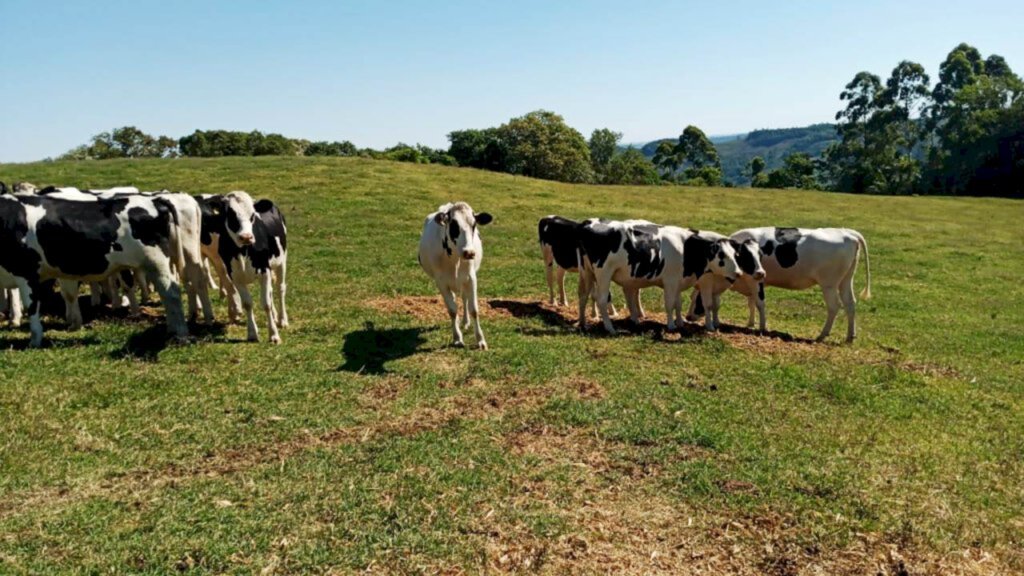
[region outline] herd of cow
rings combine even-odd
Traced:
[[[721,294],[731,288],[747,297],[749,311],[748,326],[753,327],[756,309],[761,332],[766,330],[764,285],[797,290],[820,286],[827,306],[827,319],[817,340],[826,339],[841,307],[846,309],[848,343],[856,337],[853,280],[861,250],[866,257],[867,283],[860,297],[870,298],[870,265],[866,241],[858,231],[844,228],[753,228],[740,230],[728,237],[712,232],[656,224],[643,220],[613,221],[593,218],[579,222],[556,216],[541,218],[538,227],[551,304],[568,305],[563,282],[566,271],[578,271],[579,328],[586,328],[588,300],[608,333],[616,333],[611,316],[616,314],[610,295],[611,282],[621,285],[632,322],[637,323],[644,314],[638,290],[656,285],[663,289],[668,331],[682,326],[682,291],[694,288],[687,319],[693,321],[703,314],[706,330],[716,330]],[[477,275],[484,252],[478,228],[492,221],[490,213],[477,213],[465,202],[444,204],[426,218],[419,246],[419,264],[433,279],[447,306],[455,346],[464,346],[455,296],[463,297],[463,330],[473,325],[478,348],[488,348],[478,318]],[[559,284],[559,298],[556,302],[554,284]]]
[[[31,347],[42,343],[41,302],[52,280],[59,285],[69,326],[74,330],[83,324],[79,303],[80,282],[88,282],[94,306],[105,296],[115,308],[127,305],[136,314],[152,283],[163,302],[169,334],[182,341],[189,336],[181,289],[187,296],[189,320],[211,322],[214,316],[209,290],[219,290],[227,300],[230,320],[236,322],[241,308],[245,311],[249,340],[259,340],[249,285],[259,282],[271,343],[281,342],[279,328],[287,326],[286,291],[287,244],[285,218],[271,200],[254,201],[246,192],[196,196],[172,192],[141,192],[133,187],[85,190],[16,184],[10,189],[0,181],[0,313],[6,312],[11,324],[19,325],[23,306],[30,316]],[[588,301],[608,332],[614,333],[611,282],[621,285],[631,320],[636,324],[644,314],[638,291],[655,285],[663,288],[667,331],[683,326],[682,291],[694,289],[686,319],[693,322],[703,315],[706,329],[716,330],[721,294],[732,288],[747,297],[750,327],[757,311],[760,331],[766,330],[764,285],[792,289],[820,286],[827,306],[827,318],[818,339],[827,338],[841,306],[848,318],[847,342],[856,337],[853,280],[861,251],[868,260],[866,240],[852,229],[749,228],[728,235],[637,220],[614,221],[593,218],[579,222],[556,216],[541,218],[538,227],[551,304],[568,305],[563,281],[566,271],[578,271],[579,327],[586,328]],[[489,213],[477,213],[465,202],[444,204],[426,218],[419,246],[419,264],[432,277],[448,308],[455,346],[464,346],[462,330],[473,326],[478,348],[487,348],[478,313],[477,276],[484,253],[478,228],[493,221]],[[861,297],[870,297],[870,262],[866,262],[867,283]],[[463,300],[463,322],[460,328],[456,297]]]
[[[10,189],[0,181],[0,312],[6,312],[10,323],[18,326],[24,309],[30,317],[31,346],[38,347],[42,342],[41,306],[50,282],[56,281],[64,298],[66,319],[71,328],[81,327],[82,317],[78,302],[80,282],[90,282],[93,304],[105,296],[115,308],[127,304],[135,314],[139,309],[139,292],[144,300],[153,284],[164,306],[168,330],[175,339],[186,340],[189,332],[182,301],[182,286],[188,297],[188,320],[197,321],[200,309],[207,324],[214,319],[209,290],[218,290],[227,298],[230,321],[237,321],[240,307],[245,310],[249,340],[259,339],[249,285],[259,282],[271,342],[280,343],[279,327],[287,326],[286,291],[287,244],[285,218],[271,200],[254,201],[246,192],[196,196],[165,191],[144,193],[133,187],[92,190],[50,187],[39,189],[28,183],[15,184]],[[276,307],[273,293],[279,295]]]

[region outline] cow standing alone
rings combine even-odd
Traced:
[[[492,216],[486,212],[477,214],[464,202],[444,204],[426,218],[420,240],[418,258],[421,266],[427,274],[431,276],[445,301],[452,322],[453,344],[460,347],[465,345],[458,321],[457,295],[461,295],[464,308],[464,329],[473,324],[478,349],[488,349],[480,324],[477,296],[477,275],[483,256],[482,243],[477,228],[492,222]]]

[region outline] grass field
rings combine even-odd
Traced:
[[[291,321],[281,347],[246,343],[241,325],[199,330],[196,345],[166,347],[154,321],[103,317],[72,334],[50,318],[45,349],[26,350],[27,328],[0,331],[0,573],[472,573],[1007,574],[1024,572],[1024,204],[1010,200],[855,196],[798,191],[572,186],[477,171],[373,161],[269,158],[0,165],[0,180],[99,187],[128,184],[201,193],[244,189],[279,202],[289,222]],[[826,314],[820,293],[768,291],[770,338],[728,329],[719,335],[665,334],[653,323],[620,338],[573,331],[571,313],[538,304],[547,294],[535,233],[538,217],[547,215],[633,217],[727,232],[751,225],[849,226],[866,234],[871,252],[874,298],[858,305],[860,339],[845,347],[842,315],[830,343],[812,345]],[[424,215],[453,198],[496,216],[483,233],[485,256],[479,281],[489,352],[449,348],[445,312],[415,256]],[[724,297],[723,321],[744,324],[747,306],[733,293]],[[645,294],[647,312],[661,314],[660,293]]]

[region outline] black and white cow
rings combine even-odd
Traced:
[[[172,241],[181,247],[175,253],[182,257],[172,259],[172,271],[177,274],[188,295],[188,318],[194,322],[198,317],[198,310],[202,309],[205,323],[212,323],[214,315],[209,296],[200,243],[202,218],[198,202],[189,195],[164,191],[143,193],[131,185],[106,189],[81,191],[75,188],[47,188],[36,191],[37,195],[68,200],[91,202],[139,195],[151,198],[161,198],[173,208]],[[142,290],[142,297],[144,301],[148,292],[148,283],[142,270],[123,270],[100,283],[92,283],[93,305],[98,305],[97,298],[101,289],[106,290],[112,303],[116,308],[120,303],[120,298],[112,286],[115,279],[120,281],[128,296],[131,312],[136,315],[140,310],[135,291],[136,283]],[[65,304],[67,321],[71,330],[79,329],[83,322],[78,300],[79,284],[77,280],[65,278],[59,281]]]
[[[579,252],[579,242],[577,230],[580,224],[576,221],[555,215],[551,215],[541,219],[538,223],[538,235],[545,267],[545,273],[549,291],[549,303],[553,305],[559,303],[563,306],[568,306],[564,283],[565,272],[578,272]],[[610,298],[609,300],[610,314],[614,316],[617,312]],[[559,289],[559,301],[555,299],[554,285],[556,281]],[[593,304],[593,316],[598,317],[597,302],[592,300]]]
[[[179,255],[180,246],[174,240],[174,208],[165,199],[134,196],[89,202],[34,196],[0,196],[0,284],[16,284],[30,318],[31,336],[30,344],[35,347],[41,346],[43,331],[40,315],[41,283],[50,278],[84,281],[100,280],[123,269],[143,269],[155,284],[164,304],[169,331],[176,339],[185,340],[188,334],[183,312],[178,281],[172,270],[172,263]]]
[[[731,287],[747,297],[749,310],[748,326],[753,326],[755,307],[759,314],[761,332],[767,328],[763,285],[796,290],[820,286],[827,306],[827,319],[817,340],[822,341],[828,336],[841,306],[845,308],[848,322],[847,342],[852,342],[856,336],[855,318],[856,304],[853,282],[861,250],[865,257],[867,281],[860,297],[870,299],[870,264],[866,240],[858,231],[844,228],[826,228],[813,229],[765,227],[739,230],[730,237],[737,242],[756,242],[762,254],[761,261],[766,275],[763,284],[746,279],[737,282]],[[691,313],[699,313],[709,300],[700,294],[695,294],[691,306]],[[717,301],[713,301],[710,308],[717,308]],[[720,284],[715,290],[725,290]]]
[[[692,230],[640,221],[626,222],[587,220],[579,227],[584,281],[580,286],[581,304],[589,292],[591,282],[596,282],[595,297],[602,302],[608,297],[611,281],[621,284],[628,295],[643,287],[658,286],[663,287],[668,330],[673,330],[682,323],[679,301],[682,291],[694,285],[705,275],[719,275],[733,281],[742,273],[736,263],[734,247],[727,241],[705,238]],[[605,309],[600,308],[604,328],[614,334],[615,330]],[[584,304],[579,308],[579,324],[582,329],[586,324]],[[716,329],[710,314],[706,319],[706,327],[710,330]],[[630,304],[631,318],[636,321],[637,308]]]
[[[221,282],[229,294],[230,301],[234,300],[236,290],[246,315],[249,341],[258,341],[258,329],[255,321],[253,299],[249,289],[250,284],[259,281],[262,306],[267,314],[270,341],[275,344],[281,343],[279,327],[287,327],[289,323],[286,304],[287,284],[287,230],[284,216],[272,201],[264,199],[256,202],[245,191],[235,191],[222,196],[200,198],[203,221],[204,242],[216,234],[216,265],[223,267],[225,276]],[[276,308],[273,299],[276,291],[279,302]]]
[[[463,337],[458,321],[457,295],[462,297],[464,312],[464,328],[468,329],[472,321],[478,349],[488,349],[480,324],[477,297],[477,274],[483,258],[483,249],[478,227],[489,224],[493,218],[488,212],[477,213],[465,202],[443,204],[425,220],[418,251],[419,263],[426,273],[433,279],[445,302],[451,319],[454,346],[464,346]]]
[[[716,326],[720,325],[718,313],[721,293],[735,286],[741,291],[749,287],[753,295],[755,289],[763,303],[763,283],[766,273],[761,263],[761,249],[753,238],[741,241],[708,231],[698,231],[699,235],[709,239],[729,241],[736,253],[736,261],[743,275],[734,282],[720,276],[710,275],[700,280],[694,290],[690,308],[686,318],[690,321],[695,321],[701,316],[710,314],[713,322]],[[714,304],[706,309],[701,305],[696,305],[698,301],[709,301]],[[753,308],[751,308],[751,318],[753,318]],[[749,305],[754,306],[752,299]]]

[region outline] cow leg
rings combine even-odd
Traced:
[[[95,309],[102,305],[102,292],[103,290],[101,282],[89,282],[90,296],[90,305]]]
[[[248,286],[240,282],[234,282],[235,288],[240,297],[242,307],[246,318],[247,328],[247,341],[254,342],[258,341],[258,329],[255,321],[253,299]]]
[[[151,298],[151,292],[149,282],[146,277],[141,271],[137,269],[136,272],[137,283],[139,284],[140,292],[140,301],[143,303],[149,302]],[[172,272],[169,273],[177,277]],[[178,281],[180,287],[180,280],[179,282]]]
[[[638,304],[639,296],[639,289],[629,289],[623,288],[624,299],[625,299],[631,323],[635,325],[639,324],[641,319],[639,313],[639,308]]]
[[[215,291],[220,291],[223,296],[222,290],[214,277],[210,261],[207,257],[203,256],[202,261],[203,272],[206,276],[208,289]]]
[[[261,295],[261,302],[268,319],[268,331],[270,335],[270,342],[273,344],[281,344],[281,339],[275,318],[276,314],[274,310],[273,299],[272,276],[269,271],[260,275]]]
[[[766,331],[766,309],[765,300],[764,283],[759,281],[758,285],[758,289],[756,297],[756,304],[759,315],[759,328],[762,333]],[[749,324],[753,324],[753,318]]]
[[[561,306],[568,306],[568,302],[567,297],[565,290],[564,281],[566,273],[566,270],[558,266],[556,273],[556,280],[558,285],[559,291],[559,301]]]
[[[147,284],[149,280],[153,282],[164,307],[167,323],[168,332],[179,342],[185,342],[188,338],[188,330],[184,314],[181,295],[181,288],[176,276],[172,274],[169,264],[161,264],[149,269],[147,275],[138,274],[135,281]]]
[[[721,292],[713,292],[713,308],[712,312],[714,320],[716,327],[721,325],[720,317],[719,316],[721,301]]]
[[[714,317],[714,292],[713,281],[706,281],[700,283],[698,287],[700,294],[700,298],[704,309],[705,329],[714,332],[717,328]]]
[[[593,284],[591,276],[581,268],[578,277],[578,328],[583,331],[586,327],[587,318],[586,313],[587,304],[593,290]]]
[[[279,325],[283,328],[289,326],[289,321],[286,306],[286,291],[287,289],[286,274],[287,265],[283,261],[274,273],[275,289],[279,299]]]
[[[676,330],[676,321],[675,317],[676,304],[681,295],[681,291],[677,282],[666,279],[663,284],[666,321],[666,330],[671,332]]]
[[[844,278],[839,289],[839,295],[845,310],[848,323],[846,343],[852,343],[856,336],[855,315],[856,317],[856,298],[853,286],[853,275],[851,274],[848,278]]]
[[[549,288],[549,304],[554,305],[556,304],[554,288],[555,279],[554,262],[550,257],[546,248],[543,248],[545,263],[545,276],[547,284]]]
[[[458,347],[463,347],[464,343],[462,333],[459,327],[458,317],[458,308],[455,294],[447,284],[446,284],[439,279],[435,282],[445,302],[451,321],[453,342],[453,346]]]
[[[641,296],[641,289],[637,288],[635,292],[634,300],[639,317],[642,319],[646,317],[646,314],[643,308]]]
[[[829,286],[822,286],[822,291],[827,307],[827,318],[821,333],[817,338],[818,342],[824,341],[830,333],[835,319],[841,306],[841,302],[838,291],[835,287]]]
[[[123,303],[116,288],[118,285],[123,291],[128,301],[129,313],[133,316],[138,316],[140,313],[140,305],[137,292],[136,287],[140,281],[146,282],[144,278],[141,274],[137,275],[133,270],[127,269],[123,269],[118,275],[114,282],[115,289],[112,291],[114,298],[112,305],[115,309],[119,309],[123,307]]]
[[[606,304],[608,308],[610,316],[618,317],[618,312],[616,308],[613,303],[612,296],[610,288],[609,291],[608,298]]]
[[[477,348],[485,351],[488,347],[480,324],[477,293],[477,280],[475,273],[471,273],[466,284],[464,299],[468,295],[468,305],[469,313],[472,319]]]
[[[603,269],[596,271],[595,301],[604,304],[608,302],[610,294],[611,273]],[[607,305],[600,305],[598,308],[602,322],[607,332],[613,335],[617,333],[611,320]]]
[[[76,331],[82,328],[83,320],[78,300],[80,283],[76,280],[62,279],[58,281],[65,306],[65,317],[69,331]]]
[[[214,319],[214,315],[207,282],[207,277],[200,259],[198,262],[187,262],[185,266],[188,279],[189,303],[189,314],[190,320],[195,321],[198,315],[197,307],[202,307],[204,324],[211,324]]]
[[[41,302],[39,298],[41,291],[41,287],[39,281],[30,282],[20,278],[15,278],[16,282],[18,286],[18,290],[24,310],[29,314],[30,330],[30,347],[37,348],[42,345],[43,333],[43,328],[41,320]]]
[[[463,308],[463,312],[461,328],[464,331],[469,329],[471,325],[469,300],[468,295],[468,287],[464,284],[458,296],[462,299]]]
[[[238,323],[240,308],[239,296],[233,282],[229,276],[223,261],[219,259],[211,261],[220,281],[221,288],[228,302],[229,318],[230,323]]]

